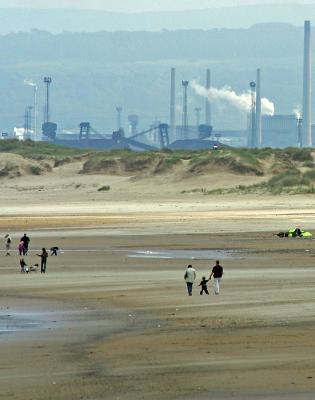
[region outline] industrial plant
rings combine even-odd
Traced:
[[[311,95],[312,91],[311,74],[311,21],[305,21],[304,28],[304,60],[303,83],[303,102],[301,114],[281,115],[276,113],[272,102],[263,97],[263,72],[259,67],[256,72],[256,80],[249,82],[248,90],[240,95],[226,89],[217,89],[212,86],[210,68],[205,71],[203,84],[187,79],[178,81],[176,68],[170,68],[170,92],[164,95],[169,97],[170,110],[168,120],[155,120],[144,130],[139,129],[139,115],[126,113],[126,121],[128,121],[128,131],[123,130],[125,110],[123,104],[113,105],[113,111],[117,116],[117,123],[112,132],[105,132],[95,129],[92,121],[76,121],[78,131],[66,132],[58,129],[58,123],[51,118],[51,100],[50,96],[54,82],[52,77],[45,76],[42,83],[45,90],[45,101],[42,126],[39,130],[38,117],[38,103],[37,99],[38,85],[30,80],[25,80],[24,84],[32,87],[34,92],[33,104],[25,106],[24,127],[14,128],[12,132],[2,132],[1,140],[16,138],[20,140],[48,141],[60,145],[80,148],[117,149],[127,148],[138,151],[165,149],[214,149],[224,146],[257,148],[266,147],[312,147],[315,136],[315,127],[312,123],[312,106]],[[246,113],[247,124],[243,129],[218,130],[213,123],[212,104],[219,99],[227,101],[232,105],[239,107]],[[191,106],[189,99],[191,89],[204,98],[204,107],[196,105],[188,113]],[[182,104],[176,104],[177,94],[181,91]],[[189,116],[192,111],[196,113],[193,121],[189,120]],[[179,106],[181,114],[181,121],[177,120]]]

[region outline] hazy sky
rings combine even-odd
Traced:
[[[151,11],[191,9],[226,6],[233,6],[249,4],[265,4],[267,3],[286,4],[290,1],[286,0],[170,0],[88,0],[8,0],[0,0],[0,8],[7,8],[64,8],[98,9],[112,11],[124,11],[128,12]],[[315,0],[291,0],[290,3],[299,4],[314,4]]]

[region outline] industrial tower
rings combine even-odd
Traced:
[[[262,121],[261,114],[262,116],[261,99],[261,70],[257,69],[256,91],[256,106],[255,135],[255,147],[261,148],[263,139],[262,136]]]
[[[183,93],[183,105],[182,124],[182,139],[186,140],[187,138],[188,140],[188,116],[187,97],[187,91],[189,83],[189,81],[182,81]]]
[[[171,79],[170,98],[170,135],[172,140],[175,140],[176,132],[176,116],[175,112],[176,112],[175,104],[176,88],[175,90],[176,78],[176,69],[172,67],[171,72]]]
[[[211,104],[209,98],[207,97],[205,101],[205,124],[209,126],[211,126]],[[206,72],[206,89],[209,91],[211,87],[211,73],[210,69],[207,69]]]
[[[44,117],[44,123],[49,123],[50,121],[50,86],[52,82],[52,81],[51,77],[45,77],[44,79],[44,83],[46,86],[46,103]]]
[[[249,119],[249,130],[248,143],[248,147],[253,148],[257,147],[256,146],[256,96],[256,83],[254,82],[250,82],[251,103],[251,107]]]
[[[199,127],[200,125],[200,114],[202,109],[200,108],[202,107],[195,107],[196,117],[196,126]]]
[[[122,127],[122,122],[121,117],[123,108],[118,106],[116,107],[117,115],[117,131],[121,131],[120,130]]]
[[[303,85],[303,143],[303,147],[312,147],[312,116],[311,109],[312,105],[311,96],[312,89],[311,88],[311,70],[312,66],[311,59],[311,21],[305,21],[304,28],[304,62]]]

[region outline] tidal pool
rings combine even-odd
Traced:
[[[34,330],[39,329],[49,322],[43,319],[40,314],[36,313],[10,312],[8,311],[4,313],[0,313],[0,334],[17,332],[30,330]]]
[[[157,250],[153,251],[149,250],[137,250],[132,252],[127,256],[130,258],[158,259],[180,259],[203,260],[214,260],[218,259],[241,258],[245,258],[244,252],[237,250]]]

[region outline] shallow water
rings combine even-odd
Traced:
[[[225,259],[236,258],[240,259],[245,257],[244,252],[243,254],[237,250],[157,250],[153,251],[149,250],[140,250],[132,252],[127,256],[130,258],[158,259],[180,259],[203,260],[208,260]]]
[[[41,328],[49,322],[46,321],[39,315],[35,313],[19,313],[15,312],[13,313],[7,312],[5,313],[0,313],[0,334],[6,333],[10,333],[24,331],[36,330]]]

